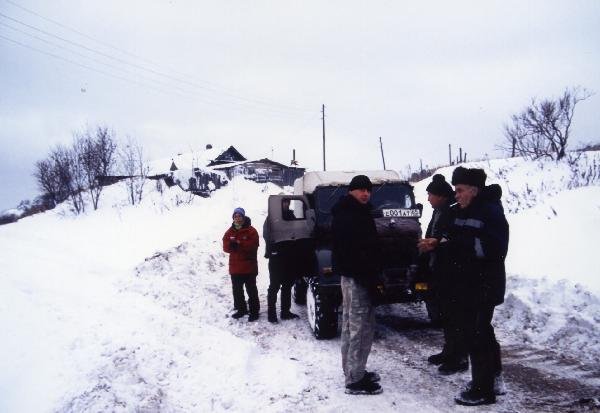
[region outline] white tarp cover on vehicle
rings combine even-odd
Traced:
[[[371,171],[316,171],[306,172],[303,177],[296,179],[294,183],[294,194],[313,193],[317,186],[337,186],[348,185],[353,177],[357,175],[364,175],[368,176],[374,185],[379,184],[384,182],[401,181],[399,174],[395,171],[391,170],[375,170]]]

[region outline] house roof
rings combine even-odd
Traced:
[[[304,168],[299,168],[295,166],[290,166],[284,165],[278,162],[271,160],[267,158],[263,158],[258,160],[245,161],[226,163],[228,164],[213,165],[212,168],[219,170],[231,168],[240,165],[252,163],[263,163],[275,165],[284,168],[295,168],[302,169]]]
[[[226,150],[224,151],[216,157],[213,161],[213,163],[222,162],[229,162],[244,161],[247,159],[238,151],[232,146],[231,146]]]
[[[191,172],[194,168],[204,168],[213,160],[225,151],[221,148],[213,148],[204,150],[181,153],[172,157],[159,159],[149,162],[150,170],[149,175],[154,175],[167,174],[171,171],[173,171],[172,167],[174,166],[179,170]]]

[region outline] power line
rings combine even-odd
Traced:
[[[184,97],[194,101],[200,101],[205,104],[213,107],[215,106],[228,109],[246,110],[239,102],[229,102],[227,105],[222,103],[210,101],[204,97],[188,91],[178,88],[173,88],[173,86],[157,80],[145,78],[144,79],[152,83],[158,84],[169,89],[167,89],[143,82],[111,73],[73,60],[57,54],[43,50],[2,35],[0,35],[0,38],[22,47],[51,57],[88,70],[132,84],[149,88],[164,94],[174,94],[180,97]],[[39,40],[45,43],[101,64],[116,70],[123,72],[127,75],[135,75],[139,78],[141,76],[110,64],[98,60],[69,49],[57,44],[30,34],[10,26],[0,21],[0,24]],[[259,110],[270,116],[276,116],[282,117],[282,113],[276,114],[265,108]],[[286,119],[292,114],[287,114]]]
[[[91,48],[77,42],[75,42],[33,26],[0,12],[0,17],[7,19],[47,35],[58,39],[69,44],[82,48],[90,52],[98,54],[106,58],[147,71],[155,75],[165,77],[177,82],[184,83],[206,91],[221,94],[229,97],[233,99],[241,100],[249,103],[273,107],[280,110],[300,112],[310,112],[311,110],[297,108],[278,104],[276,105],[257,99],[251,99],[221,90],[219,90],[214,87],[203,86],[187,80],[178,78],[166,73],[142,66]],[[78,30],[72,28],[63,24],[17,4],[9,0],[4,1],[27,12],[61,27],[71,31],[81,36],[120,52],[150,63],[156,66],[158,65],[153,62],[94,38]]]
[[[10,28],[10,29],[45,43],[83,58],[87,59],[115,70],[123,72],[129,75],[137,75],[134,73],[123,69],[119,67],[102,61],[67,48],[58,44],[26,32],[0,21],[0,25]],[[172,89],[173,86],[163,82],[154,79],[144,78],[150,81]],[[190,94],[185,90],[177,88],[177,90],[193,98],[197,98],[197,96]],[[25,45],[17,42],[12,39],[4,38],[24,47]],[[29,49],[39,52],[43,51],[27,46]],[[57,55],[52,55],[52,57],[60,57]],[[76,63],[70,61],[66,60],[70,63]],[[61,60],[65,60],[61,56]]]
[[[59,55],[39,49],[10,38],[4,36],[0,34],[0,38],[13,43],[20,46],[34,51],[54,58],[101,74],[129,83],[134,83],[141,86],[148,87],[152,89],[166,94],[171,92],[163,90],[162,89],[133,80],[109,73],[99,69],[94,68],[84,64],[79,63]],[[191,99],[193,97],[185,96]]]
[[[145,81],[153,83],[151,84],[145,83],[109,73],[105,71],[64,57],[32,46],[4,36],[2,38],[15,44],[34,51],[98,73],[130,83],[151,88],[165,94],[176,92],[177,96],[184,96],[201,102],[207,105],[228,109],[244,110],[248,107],[238,102],[232,102],[224,103],[216,102],[194,92],[183,89],[155,79],[148,78],[116,66],[83,54],[37,36],[18,29],[0,21],[0,25],[7,27],[13,30],[60,49],[123,73],[138,78],[142,77]],[[276,112],[268,108],[254,108],[253,112],[261,112],[270,116],[274,116],[290,118],[293,114]],[[157,87],[156,84],[163,87]]]

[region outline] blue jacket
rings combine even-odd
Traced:
[[[470,205],[463,209],[456,206],[454,218],[440,244],[440,252],[444,256],[443,260],[448,276],[444,283],[456,296],[474,304],[498,305],[504,301],[506,285],[506,275],[504,263],[508,249],[509,235],[509,228],[500,199],[502,192],[500,187],[494,184],[486,187],[474,198]]]

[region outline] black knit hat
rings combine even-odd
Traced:
[[[484,187],[487,176],[483,169],[475,168],[468,168],[470,169],[458,166],[453,172],[451,181],[453,185],[462,184],[483,188]]]
[[[426,191],[432,194],[449,198],[453,197],[454,192],[450,184],[446,181],[444,176],[440,174],[433,175],[431,183],[427,186]]]
[[[357,189],[366,189],[369,191],[373,190],[372,189],[372,184],[369,178],[365,175],[358,175],[353,177],[349,185],[349,189],[347,190],[351,191]]]

